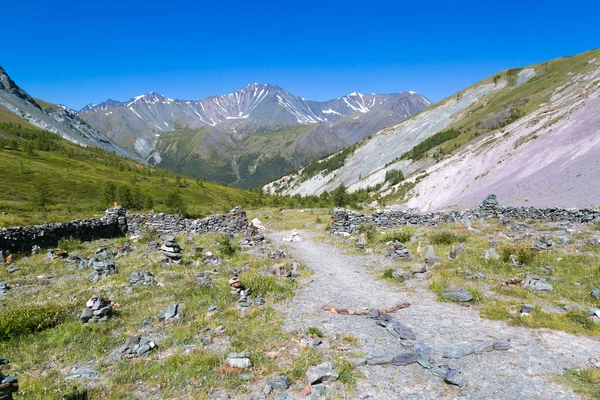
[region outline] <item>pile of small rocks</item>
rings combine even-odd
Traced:
[[[82,312],[80,318],[81,323],[85,324],[89,322],[103,322],[107,320],[113,313],[113,305],[112,301],[107,298],[100,295],[94,295],[86,302],[85,307]]]
[[[394,241],[394,242],[388,250],[386,256],[390,259],[402,258],[403,259],[410,259],[410,255],[408,249],[404,246],[398,241]]]
[[[277,249],[268,253],[268,257],[273,260],[284,258],[288,257],[287,256],[287,255],[284,251],[280,249]]]
[[[13,400],[13,393],[16,393],[19,389],[18,380],[12,376],[4,375],[0,370],[0,399],[5,400]],[[0,365],[6,365],[10,364],[9,360],[5,359],[0,359]]]
[[[127,341],[121,352],[121,358],[131,358],[143,356],[147,355],[158,346],[149,338],[141,336],[131,336]]]
[[[168,263],[178,264],[182,262],[181,261],[183,256],[183,249],[175,242],[175,238],[171,236],[166,237],[163,243],[160,248],[161,253],[165,256],[165,262]]]
[[[103,279],[111,275],[117,274],[116,266],[114,262],[99,261],[96,259],[91,259],[90,262],[91,266],[93,269],[89,281],[94,282],[100,279]]]
[[[531,248],[534,250],[539,251],[550,250],[554,249],[552,238],[550,235],[542,235],[532,244]]]
[[[554,288],[551,285],[537,275],[531,274],[528,273],[525,278],[522,282],[522,286],[525,288],[530,288],[537,291],[550,291]]]
[[[58,248],[54,248],[56,249],[49,249],[47,252],[47,256],[48,260],[66,259],[69,256],[67,251],[62,250]]]
[[[156,281],[152,273],[147,270],[141,272],[137,271],[132,272],[129,278],[128,277],[128,282],[132,285],[139,285],[146,286],[155,285]]]

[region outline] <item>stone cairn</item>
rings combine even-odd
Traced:
[[[388,250],[386,256],[390,259],[402,258],[403,259],[410,259],[410,256],[409,251],[403,244],[398,241],[394,241],[394,242]]]
[[[11,376],[5,375],[0,370],[0,399],[5,400],[13,400],[13,393],[17,392],[19,388],[17,379]],[[10,364],[9,360],[5,359],[0,359],[0,366]]]
[[[232,294],[239,296],[238,303],[240,307],[245,308],[249,307],[251,304],[249,297],[251,293],[250,288],[246,289],[239,280],[239,274],[243,271],[236,269],[231,270],[229,284]]]
[[[175,238],[171,236],[165,238],[165,240],[161,246],[160,249],[161,252],[165,257],[164,261],[168,264],[180,264],[182,260],[183,254],[183,249],[175,242]]]
[[[80,317],[81,323],[85,324],[89,322],[103,322],[107,320],[113,313],[113,302],[106,297],[104,297],[101,295],[93,295],[86,303],[84,308]]]

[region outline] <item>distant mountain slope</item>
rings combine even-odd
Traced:
[[[88,105],[79,112],[81,118],[123,146],[160,165],[197,176],[209,178],[242,186],[262,184],[275,177],[358,141],[429,106],[430,102],[415,92],[379,95],[355,93],[325,102],[310,101],[294,95],[275,85],[251,84],[231,94],[210,97],[202,100],[175,100],[153,92],[133,98],[126,102],[110,100],[97,105]],[[278,145],[268,145],[265,152],[253,145],[255,135],[267,135]],[[248,163],[249,169],[236,167],[236,160],[244,157],[253,158]],[[178,146],[173,139],[178,138],[192,146]],[[208,148],[212,149],[209,158],[206,153]],[[265,175],[259,171],[270,169]]]
[[[0,175],[2,182],[0,193],[0,227],[27,224],[70,220],[95,214],[103,215],[106,208],[114,201],[120,201],[128,193],[144,209],[152,208],[157,212],[169,211],[165,200],[170,191],[177,190],[191,216],[200,216],[226,211],[237,205],[247,206],[256,200],[256,194],[238,189],[226,187],[207,182],[197,181],[177,175],[172,172],[137,163],[133,160],[121,157],[93,146],[81,147],[53,133],[25,126],[0,122]],[[107,199],[105,195],[106,184],[115,184],[117,196]],[[42,195],[46,204],[43,209],[39,208]]]
[[[562,58],[528,67],[503,71],[456,94],[428,109],[392,127],[381,131],[371,139],[362,143],[352,152],[343,155],[343,160],[330,168],[330,163],[323,162],[265,186],[268,191],[289,194],[319,194],[325,190],[330,191],[343,184],[353,190],[385,184],[377,195],[396,202],[408,201],[408,205],[428,209],[456,206],[473,206],[488,193],[495,192],[503,204],[522,203],[537,205],[581,206],[600,203],[600,183],[591,177],[600,175],[600,99],[600,49],[574,56]],[[409,179],[392,187],[385,185],[386,171],[400,168]]]
[[[123,156],[142,161],[139,157],[127,151],[95,130],[85,122],[78,118],[77,113],[63,106],[58,106],[35,99],[14,83],[2,67],[0,67],[0,116],[4,122],[22,122],[58,134],[64,138],[82,146],[96,146]],[[13,114],[16,118],[9,116]]]

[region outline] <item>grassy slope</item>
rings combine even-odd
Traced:
[[[160,153],[163,160],[159,166],[190,175],[227,183],[242,187],[254,187],[277,177],[298,166],[298,160],[293,159],[293,154],[298,146],[298,140],[312,129],[312,126],[299,126],[276,132],[249,134],[241,140],[240,144],[234,146],[234,140],[232,134],[226,132],[214,148],[207,148],[205,137],[212,128],[208,127],[197,129],[181,129],[162,134],[157,145],[157,149]],[[232,160],[235,156],[238,160],[239,172],[239,180],[232,168]]]
[[[59,108],[59,106],[55,104],[51,103],[45,101],[40,99],[34,98],[35,101],[40,107],[45,108],[50,108],[55,110]]]
[[[139,188],[142,193],[154,197],[154,210],[161,211],[166,210],[162,202],[167,192],[175,187],[176,174],[154,168],[150,168],[96,149],[82,148],[57,137],[58,148],[52,151],[35,150],[32,155],[23,150],[23,144],[28,141],[18,137],[20,150],[0,149],[0,173],[3,189],[0,193],[0,211],[6,211],[8,215],[0,216],[0,226],[34,223],[71,219],[75,217],[88,216],[92,213],[101,213],[107,206],[102,199],[104,183],[126,184]],[[178,189],[188,207],[188,212],[192,215],[200,216],[223,211],[237,204],[244,205],[252,201],[256,195],[238,189],[228,188],[210,183],[197,183],[188,177],[186,184]],[[41,212],[33,203],[35,187],[40,182],[47,182],[52,192],[50,197],[52,201],[46,212]],[[16,137],[0,130],[0,138],[12,140]],[[186,178],[179,177],[182,185]]]
[[[25,120],[0,106],[0,123],[6,123],[19,124],[28,128],[34,128],[36,127]]]

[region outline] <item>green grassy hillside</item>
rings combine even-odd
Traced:
[[[226,187],[179,175],[172,172],[142,165],[96,148],[84,148],[73,144],[51,133],[15,124],[0,123],[0,176],[2,180],[2,189],[0,193],[0,214],[0,226],[6,226],[64,220],[90,216],[94,214],[101,215],[114,199],[126,199],[140,209],[147,209],[151,206],[157,212],[172,210],[173,206],[165,203],[168,194],[177,191],[189,215],[197,217],[228,210],[235,205],[248,205],[256,200],[257,194],[238,189]],[[111,195],[112,184],[115,195]]]
[[[200,129],[180,129],[162,134],[156,146],[157,151],[161,157],[160,167],[176,171],[188,175],[225,183],[246,188],[257,187],[317,158],[323,154],[312,154],[304,149],[299,149],[299,140],[311,130],[313,126],[300,126],[273,132],[252,134],[241,138],[211,127],[204,127]]]

